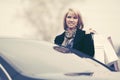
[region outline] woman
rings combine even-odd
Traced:
[[[85,34],[87,33],[83,30],[82,30],[84,26],[83,22],[82,21],[81,15],[76,11],[72,9],[68,9],[70,10],[65,14],[64,21],[64,29],[65,31],[60,35],[56,36],[55,41],[54,39],[55,44],[69,48],[72,48],[80,51],[88,55],[93,57],[94,55],[94,43],[92,38],[92,34],[88,33],[90,34]]]

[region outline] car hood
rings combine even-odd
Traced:
[[[109,79],[111,80],[112,76],[109,75],[113,75],[111,71],[102,65],[89,58],[77,56],[76,54],[72,53],[66,53],[66,54],[59,52],[55,50],[54,51],[54,46],[58,46],[56,45],[48,42],[42,41],[31,40],[23,39],[15,39],[4,38],[0,39],[0,56],[6,60],[16,71],[23,75],[36,78],[51,79],[73,79],[82,78],[86,80],[90,78],[104,78],[106,75],[106,78],[111,78]],[[115,78],[117,77],[112,77]],[[116,76],[115,74],[114,76]],[[115,80],[114,78],[113,80]]]
[[[37,74],[30,76],[38,79],[49,80],[119,80],[120,76],[119,78],[120,74],[118,71],[117,73],[115,72],[106,73],[108,72],[105,73],[101,72],[70,72],[68,73],[49,73],[41,74]]]

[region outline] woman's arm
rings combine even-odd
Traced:
[[[61,46],[62,43],[64,39],[64,33],[61,35],[59,35],[55,37],[54,43]]]

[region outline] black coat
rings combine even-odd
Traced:
[[[73,43],[73,48],[78,50],[86,54],[88,54],[88,55],[93,57],[94,55],[94,42],[92,38],[92,35],[90,34],[85,34],[85,31],[78,29],[77,29],[75,37]],[[55,44],[60,45],[62,44],[64,40],[65,32],[60,35],[56,36],[55,40],[54,41]]]

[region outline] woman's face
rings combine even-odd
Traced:
[[[78,18],[75,14],[74,12],[69,12],[66,18],[66,23],[69,29],[70,28],[75,28],[76,27],[78,22]]]

